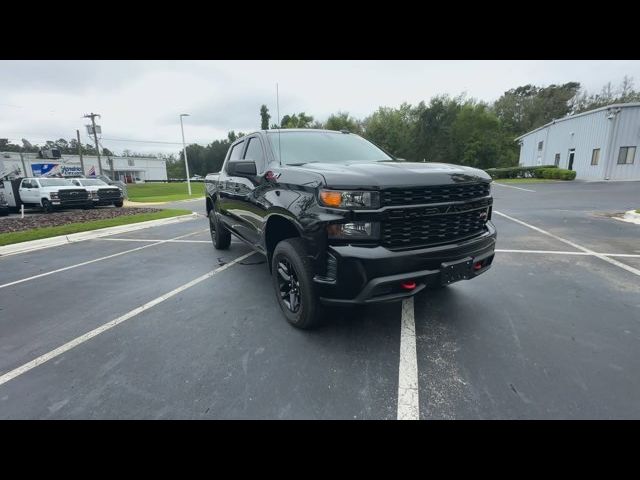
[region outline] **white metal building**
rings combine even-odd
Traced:
[[[0,159],[4,164],[5,172],[18,171],[20,176],[40,176],[60,173],[64,175],[82,174],[89,175],[94,171],[96,175],[100,173],[97,156],[83,155],[84,172],[82,172],[79,155],[64,155],[60,158],[39,158],[37,153],[0,152]],[[103,173],[111,177],[112,166],[111,161],[113,162],[113,174],[114,180],[120,180],[126,183],[132,183],[136,181],[157,180],[167,180],[166,160],[153,157],[123,157],[113,156],[107,157],[101,155]]]
[[[640,161],[638,149],[640,142],[640,103],[628,103],[607,106],[553,121],[516,139],[521,146],[519,162],[521,166],[552,165],[576,171],[576,178],[584,180],[640,180]]]

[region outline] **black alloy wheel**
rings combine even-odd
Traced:
[[[302,299],[300,283],[296,272],[293,266],[288,260],[283,258],[283,259],[279,261],[277,271],[280,297],[288,309],[293,313],[297,313],[302,306]]]

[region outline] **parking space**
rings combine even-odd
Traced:
[[[331,310],[324,326],[314,331],[299,331],[289,326],[280,314],[264,259],[236,240],[224,253],[212,249],[206,217],[0,259],[0,418],[308,418],[375,419],[410,418],[414,411],[420,419],[463,418],[640,418],[640,284],[640,241],[640,227],[613,219],[607,214],[627,210],[640,199],[640,185],[635,182],[594,184],[537,184],[524,190],[495,186],[494,222],[498,229],[498,252],[492,269],[480,278],[417,295],[410,304],[387,304],[363,308]],[[203,201],[184,203],[179,208],[193,208],[203,213]]]

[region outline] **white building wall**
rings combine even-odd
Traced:
[[[620,110],[616,131],[613,138],[612,158],[608,175],[611,180],[640,180],[640,108],[628,108]],[[636,146],[635,158],[633,164],[617,164],[620,147],[626,147],[629,146]]]
[[[609,117],[611,113],[609,109],[596,110],[591,113],[562,119],[530,133],[521,138],[520,166],[554,165],[556,153],[560,155],[559,168],[568,168],[570,150],[574,149],[574,160],[572,168],[576,173],[576,178],[584,180],[603,180],[607,178],[618,180],[640,180],[640,105],[621,108],[617,120]],[[629,165],[617,165],[618,154],[621,146],[637,146],[635,162]],[[600,148],[600,157],[597,165],[591,165],[593,150]],[[544,148],[539,152],[538,145],[541,140]]]

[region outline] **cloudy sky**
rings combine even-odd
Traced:
[[[185,120],[185,141],[206,144],[218,138],[224,138],[229,130],[248,132],[260,128],[259,108],[261,104],[267,104],[274,122],[276,117],[275,86],[279,82],[281,115],[303,111],[322,121],[332,112],[345,111],[356,117],[365,117],[380,106],[397,106],[403,102],[416,103],[444,93],[455,95],[465,92],[469,96],[490,102],[498,98],[505,90],[529,83],[540,85],[578,81],[589,91],[597,91],[610,80],[616,86],[626,74],[633,77],[636,87],[640,87],[640,61],[238,61],[0,61],[0,138],[10,138],[14,143],[25,137],[33,143],[43,143],[46,139],[75,138],[75,129],[80,129],[83,143],[91,142],[86,133],[84,114],[94,112],[102,115],[98,122],[102,127],[102,145],[118,153],[125,149],[140,152],[176,152],[181,146],[172,144],[181,142],[179,113],[191,114]]]

